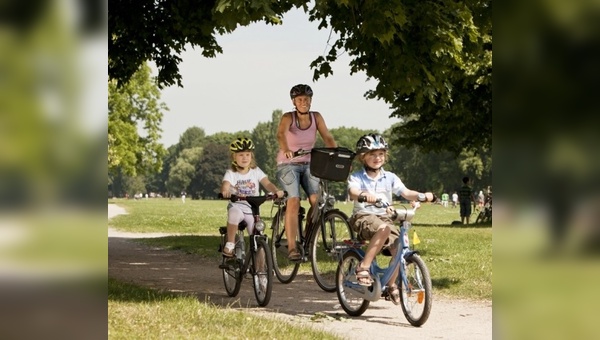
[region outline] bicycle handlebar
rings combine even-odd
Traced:
[[[297,149],[299,150],[294,151],[291,159],[294,159],[311,153],[311,150]]]
[[[409,221],[415,216],[416,209],[408,209],[402,205],[403,211],[398,211],[401,209],[394,209],[394,213],[389,217],[394,221]],[[382,200],[379,197],[373,205],[379,208],[386,208],[392,205],[391,204]],[[366,202],[366,196],[358,196],[358,203],[362,203]]]
[[[286,198],[288,195],[287,191],[284,191],[284,196],[282,197],[278,197],[276,193],[272,193],[270,192],[265,195],[261,196],[240,196],[233,194],[228,199],[232,202],[243,201],[254,200],[259,199],[272,200],[280,198]],[[225,197],[221,194],[223,193],[219,193],[218,196],[219,199],[225,199]]]

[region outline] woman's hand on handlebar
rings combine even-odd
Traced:
[[[293,151],[289,150],[284,151],[284,154],[287,159],[292,159],[306,155],[311,153],[311,151],[310,150],[298,149],[297,151]]]

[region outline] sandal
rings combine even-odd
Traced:
[[[290,251],[289,249],[288,258],[289,260],[295,262],[299,261],[302,259],[302,255],[295,249],[291,249]]]
[[[229,258],[234,257],[234,252],[235,244],[231,242],[227,242],[224,248],[223,247],[222,255]]]
[[[400,293],[399,289],[397,285],[393,285],[388,287],[388,295],[390,299],[395,305],[399,305],[400,303]]]
[[[362,286],[371,286],[374,281],[372,279],[368,268],[365,268],[357,267],[355,273],[358,284]]]

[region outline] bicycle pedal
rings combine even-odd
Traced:
[[[226,264],[220,264],[219,267],[219,269],[230,269],[230,266]]]

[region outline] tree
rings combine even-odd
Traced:
[[[150,78],[150,68],[144,64],[124,86],[118,87],[115,80],[110,80],[108,84],[109,95],[108,102],[109,113],[108,118],[108,171],[114,173],[118,168],[126,175],[135,176],[139,173],[143,174],[160,171],[162,164],[162,158],[165,152],[159,141],[161,132],[160,125],[164,111],[168,110],[165,104],[159,102],[160,93],[156,85]],[[140,135],[140,129],[145,133]]]
[[[197,184],[192,187],[192,195],[196,195],[196,197],[211,198],[215,198],[220,191],[220,189],[224,173],[230,166],[231,162],[228,156],[230,152],[228,146],[216,144],[207,144],[198,163],[197,163],[194,180]]]
[[[377,82],[376,88],[365,93],[366,98],[377,98],[389,103],[394,110],[391,115],[401,117],[406,123],[393,132],[400,142],[409,146],[416,145],[425,150],[449,150],[457,154],[464,149],[491,148],[492,20],[492,0],[469,0],[465,1],[443,0],[410,1],[404,0],[331,0],[311,2],[312,8],[305,1],[243,0],[219,0],[208,2],[185,1],[149,3],[127,0],[112,1],[109,10],[109,77],[120,82],[126,81],[145,60],[154,60],[159,68],[159,81],[161,85],[181,84],[178,66],[181,52],[187,43],[201,48],[204,56],[213,57],[222,52],[214,35],[232,32],[238,25],[244,26],[256,21],[278,24],[281,16],[293,7],[301,7],[308,12],[311,21],[318,21],[321,29],[330,29],[339,37],[330,43],[331,48],[326,56],[319,56],[311,64],[315,80],[334,74],[331,65],[341,53],[346,53],[353,58],[350,63],[352,73],[363,71]]]
[[[188,191],[188,187],[192,181],[195,175],[196,164],[198,164],[204,148],[198,147],[193,147],[195,148],[184,149],[180,154],[175,163],[171,168],[169,174],[169,178],[166,184],[167,188],[170,193],[178,193],[181,191]]]
[[[206,134],[204,129],[196,126],[192,126],[185,131],[180,137],[177,145],[177,149],[179,152],[186,149],[203,146],[205,142]]]
[[[401,117],[406,123],[398,127],[394,132],[399,142],[408,146],[418,146],[425,150],[451,150],[457,154],[465,148],[470,149],[483,145],[491,147],[491,29],[492,25],[491,2],[475,0],[458,2],[452,0],[432,1],[371,1],[349,0],[345,1],[318,1],[310,12],[311,20],[320,20],[320,28],[330,28],[340,36],[333,44],[327,56],[318,57],[312,64],[315,79],[332,74],[331,63],[337,59],[339,52],[344,50],[354,57],[350,64],[352,73],[363,71],[370,77],[379,80],[376,88],[367,92],[366,97],[381,99],[390,104],[394,111],[391,116]]]
[[[257,165],[265,172],[272,182],[279,186],[279,184],[276,178],[276,171],[277,169],[276,158],[279,147],[276,135],[280,120],[283,113],[282,110],[273,110],[271,121],[265,123],[261,122],[255,127],[252,133],[252,138],[256,146],[255,153]]]

